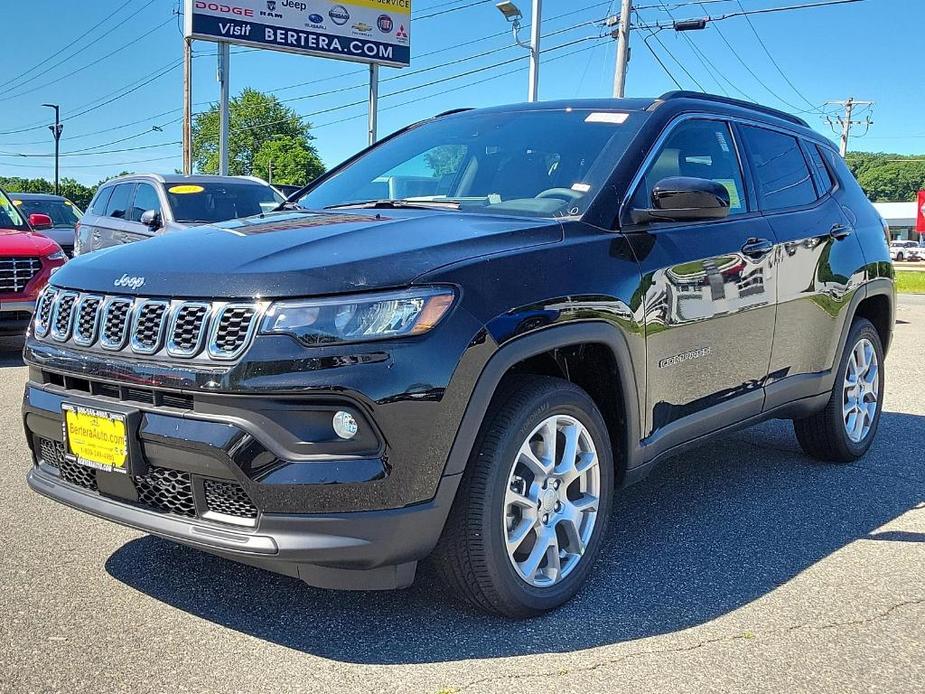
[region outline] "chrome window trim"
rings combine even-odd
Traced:
[[[180,358],[193,358],[201,352],[211,328],[210,322],[213,311],[213,306],[210,302],[196,301],[177,301],[170,309],[170,319],[168,323],[166,342],[166,351],[169,356]],[[198,338],[195,347],[191,350],[184,350],[176,346],[174,336],[176,327],[181,311],[186,308],[197,308],[199,307],[205,308],[205,312],[202,319]]]
[[[150,299],[136,299],[134,307],[131,316],[131,330],[130,343],[131,351],[138,354],[149,355],[153,355],[161,349],[163,344],[166,325],[169,317],[170,307],[170,301]],[[138,322],[143,311],[147,306],[160,306],[164,308],[157,330],[157,336],[154,344],[151,348],[140,343],[137,338],[138,328]]]
[[[61,343],[65,342],[70,338],[73,324],[74,312],[74,308],[79,298],[79,293],[66,290],[59,293],[56,298],[50,322],[50,333],[53,340]],[[71,307],[67,325],[64,331],[59,331],[55,328],[60,311],[62,301],[66,298],[71,296],[75,299]]]
[[[104,350],[113,351],[120,351],[125,348],[131,328],[134,303],[132,299],[128,297],[118,296],[107,297],[101,310],[101,326],[99,340],[99,344]],[[121,339],[117,342],[109,341],[105,333],[105,328],[112,306],[117,303],[123,303],[128,304],[126,319],[123,324]]]
[[[58,290],[48,285],[43,291],[36,304],[33,327],[33,332],[36,337],[44,337],[48,335],[55,306],[56,307]],[[40,322],[43,303],[51,302],[48,308],[48,320],[43,324]]]
[[[223,361],[231,361],[237,359],[250,345],[266,306],[265,304],[255,303],[230,302],[222,304],[216,304],[214,308],[214,317],[210,327],[207,348],[208,356],[213,359]],[[225,313],[229,310],[239,308],[253,309],[254,314],[241,345],[234,353],[225,352],[219,349],[216,342],[218,333]]]
[[[620,204],[617,218],[621,228],[629,210],[629,206],[642,180],[666,141],[679,125],[689,120],[705,120],[722,121],[728,124],[739,162],[743,183],[746,187],[746,198],[751,191],[749,183],[752,178],[750,174],[750,163],[743,149],[734,125],[746,125],[776,131],[796,138],[801,141],[811,142],[820,146],[826,146],[824,142],[798,130],[798,126],[791,128],[729,114],[698,112],[681,113],[671,119],[662,130],[647,153],[642,163],[634,175]],[[742,219],[749,215],[764,215],[755,192],[757,208],[735,216],[735,219]],[[792,208],[770,211],[774,214],[814,206],[810,205],[802,208]],[[722,222],[727,220],[713,220]]]
[[[105,297],[97,294],[82,294],[75,304],[72,314],[72,339],[75,344],[82,347],[90,347],[97,339],[100,322],[100,310],[105,302]],[[95,312],[91,334],[89,339],[85,339],[79,334],[80,318],[83,304],[89,300],[96,300],[100,302]]]

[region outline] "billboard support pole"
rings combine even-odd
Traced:
[[[182,147],[183,171],[184,175],[192,175],[192,153],[191,149],[192,131],[192,101],[191,88],[192,56],[191,39],[185,37],[183,51],[183,106]]]
[[[379,72],[379,65],[375,63],[370,63],[369,68],[369,100],[368,143],[370,146],[376,143],[377,139],[378,119],[378,94]]]
[[[230,106],[229,93],[230,44],[226,42],[220,42],[218,52],[218,79],[220,86],[220,125],[219,148],[219,175],[225,176],[229,175],[229,110]]]

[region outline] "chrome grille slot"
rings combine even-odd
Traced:
[[[133,303],[130,299],[116,298],[108,300],[103,311],[103,325],[100,340],[100,344],[104,349],[117,350],[124,348],[128,332],[130,314]]]
[[[91,295],[83,295],[76,304],[73,337],[74,343],[83,346],[89,346],[96,341],[99,322],[99,310],[102,303],[102,297]]]
[[[41,260],[36,257],[9,257],[0,259],[0,293],[22,293],[28,284],[41,269]]]
[[[162,343],[169,305],[166,301],[146,300],[138,303],[135,310],[132,328],[131,345],[132,351],[143,354],[153,354],[159,350]]]
[[[34,332],[36,336],[43,337],[48,334],[52,312],[57,294],[57,291],[47,286],[43,291],[37,303],[35,314]]]
[[[214,320],[208,347],[209,355],[216,359],[230,360],[235,358],[242,352],[249,342],[256,325],[257,308],[253,305],[247,304],[229,304],[219,310]]]
[[[64,342],[70,337],[75,303],[78,298],[78,294],[74,292],[66,292],[60,293],[55,304],[52,314],[51,325],[51,335],[53,339],[60,342]]]
[[[208,316],[212,308],[208,303],[192,302],[185,302],[179,304],[174,311],[169,328],[166,349],[171,356],[184,357],[193,357],[201,351],[208,327]]]

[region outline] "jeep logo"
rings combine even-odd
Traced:
[[[130,276],[124,273],[122,277],[114,281],[113,286],[118,287],[130,288],[131,289],[136,290],[142,287],[145,283],[145,278],[142,276]]]

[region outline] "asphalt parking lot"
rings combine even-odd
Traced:
[[[622,493],[616,502],[610,535],[591,583],[574,602],[549,616],[526,622],[508,622],[478,614],[450,599],[427,572],[412,589],[394,593],[336,593],[311,589],[294,580],[251,569],[68,510],[30,492],[23,481],[30,463],[18,420],[24,373],[17,340],[0,340],[0,526],[2,530],[0,691],[101,691],[510,692],[719,691],[925,691],[925,307],[925,300],[912,298],[900,302],[895,344],[888,360],[886,405],[877,442],[865,460],[844,467],[815,464],[800,454],[788,422],[769,422],[668,462],[644,482]]]

